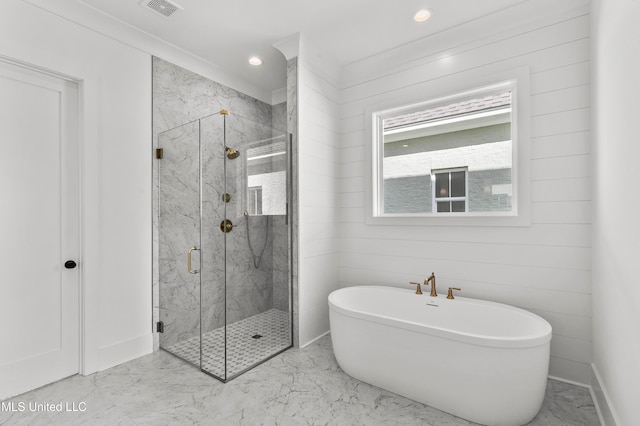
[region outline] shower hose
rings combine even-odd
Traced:
[[[255,255],[251,242],[249,226],[249,215],[247,211],[244,212],[248,244],[253,261],[254,266],[256,269],[259,268],[264,251],[265,251],[268,239],[269,221],[269,217],[267,214],[266,217],[264,243],[259,255]]]

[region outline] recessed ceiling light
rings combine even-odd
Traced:
[[[414,14],[413,19],[414,21],[419,22],[423,22],[427,20],[431,17],[431,13],[429,10],[425,9],[421,9]]]
[[[258,66],[262,64],[262,60],[259,58],[254,56],[249,59],[249,62],[251,65]]]

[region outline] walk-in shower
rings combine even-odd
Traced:
[[[290,181],[291,177],[290,138],[286,132],[224,110],[219,113],[196,120],[159,134],[158,143],[163,152],[158,167],[159,309],[161,347],[222,381],[227,381],[292,346]]]

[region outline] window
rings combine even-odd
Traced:
[[[467,211],[467,173],[466,169],[456,169],[444,171],[432,171],[432,176],[433,212],[440,213],[451,212],[458,213]]]
[[[416,104],[372,112],[372,183],[373,217],[456,217],[517,216],[517,182],[516,167],[518,160],[516,109],[516,79],[457,93]]]
[[[278,135],[262,140],[252,142],[245,148],[246,154],[246,168],[247,180],[243,182],[246,186],[247,211],[249,215],[287,215],[287,198],[288,194],[287,183],[288,158],[287,153],[287,135]]]
[[[248,187],[248,213],[251,215],[262,215],[262,186],[257,186],[253,187]]]

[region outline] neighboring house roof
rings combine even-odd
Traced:
[[[384,119],[384,129],[388,129],[397,128],[440,119],[447,118],[496,109],[511,105],[511,92],[507,92],[502,94],[488,96],[477,99],[466,100],[461,102],[449,104],[430,109]]]

